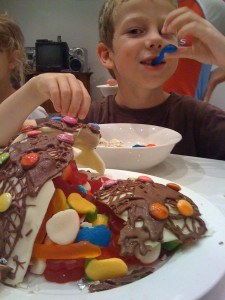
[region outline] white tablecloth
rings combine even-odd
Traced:
[[[164,178],[177,183],[191,189],[205,198],[215,205],[223,214],[225,217],[225,162],[223,161],[184,156],[176,155],[170,155],[165,161],[158,165],[148,170],[142,171],[145,173],[156,176]],[[225,300],[225,275],[224,277],[217,286],[200,300]],[[225,261],[221,262],[221,263],[225,264]]]

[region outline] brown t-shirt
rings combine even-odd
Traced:
[[[225,112],[222,110],[214,106],[195,99],[189,96],[179,95],[172,93],[164,103],[149,109],[132,109],[120,107],[115,101],[114,97],[111,96],[101,101],[93,101],[88,115],[84,121],[85,123],[94,122],[99,124],[110,123],[132,123],[147,124],[165,127],[172,129],[178,132],[182,135],[182,139],[174,148],[172,153],[177,154],[225,160]]]

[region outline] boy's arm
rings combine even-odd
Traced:
[[[63,115],[76,116],[82,119],[84,119],[88,111],[90,104],[90,97],[82,82],[76,79],[74,75],[66,73],[46,73],[34,77],[18,90],[4,101],[0,106],[0,126],[1,130],[0,139],[0,146],[7,145],[8,141],[19,131],[23,123],[29,114],[38,106],[48,99],[50,99],[53,103],[55,110]]]
[[[170,13],[167,17],[163,26],[162,31],[163,34],[170,33],[177,33],[178,39],[181,39],[188,35],[192,37],[192,44],[189,46],[179,47],[177,52],[172,54],[166,54],[166,58],[188,58],[197,60],[202,63],[221,66],[221,67],[225,67],[225,61],[224,57],[225,49],[225,37],[209,22],[203,18],[199,16],[186,7],[182,7],[175,10]]]

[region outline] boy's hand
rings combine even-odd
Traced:
[[[191,37],[192,41],[191,45],[182,47],[183,46],[179,46],[177,52],[172,54],[166,54],[166,58],[188,58],[197,60],[200,62],[208,64],[214,64],[220,66],[225,66],[224,54],[225,52],[225,37],[209,22],[192,11],[186,7],[182,7],[184,8],[179,8],[171,12],[167,17],[165,21],[164,25],[162,29],[162,33],[176,32],[179,40],[183,39],[188,36]]]
[[[219,83],[225,82],[225,68],[219,67],[210,72],[210,76],[205,93],[204,97],[204,101],[207,102],[209,102],[211,98],[212,94]]]
[[[74,116],[78,117],[80,119],[84,119],[89,109],[90,103],[90,96],[87,91],[82,82],[73,75],[69,73],[44,73],[46,74],[41,74],[31,79],[35,85],[37,91],[45,100],[50,99],[53,103],[55,110],[63,115]]]

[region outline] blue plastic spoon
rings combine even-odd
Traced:
[[[172,53],[176,52],[178,48],[174,45],[171,44],[167,45],[160,51],[160,52],[159,56],[152,60],[151,65],[154,66],[159,64],[163,61],[164,57],[164,54],[167,53]]]

